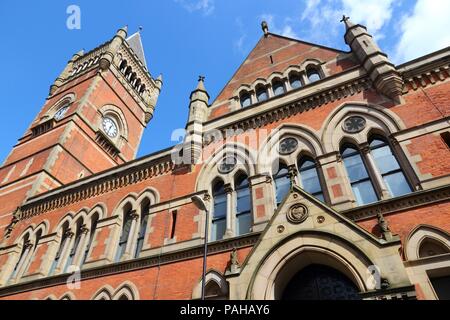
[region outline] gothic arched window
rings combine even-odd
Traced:
[[[285,93],[285,89],[283,83],[279,80],[275,80],[272,85],[273,89],[273,92],[275,96],[280,95]]]
[[[63,224],[61,235],[61,241],[60,239],[58,250],[50,268],[49,272],[49,276],[53,275],[55,272],[56,268],[59,264],[61,260],[64,248],[67,244],[70,238],[69,237],[69,223],[67,222]]]
[[[319,72],[316,68],[312,67],[308,67],[310,68],[307,68],[307,77],[309,81],[309,83],[312,83],[317,81],[321,79],[321,76]]]
[[[214,184],[213,189],[213,194],[214,206],[212,218],[211,241],[219,240],[223,238],[226,230],[227,203],[227,196],[225,191],[225,187],[223,181],[219,180]]]
[[[236,195],[237,199],[236,204],[236,234],[237,236],[245,234],[250,232],[252,223],[251,210],[250,188],[249,187],[248,177],[245,175],[241,175],[237,177],[235,183]]]
[[[251,95],[248,92],[244,91],[240,96],[240,101],[241,107],[245,108],[246,107],[250,106],[252,103],[251,99]]]
[[[76,227],[75,238],[73,243],[70,249],[69,255],[68,255],[63,272],[63,273],[68,272],[69,272],[69,267],[73,265],[74,263],[75,257],[81,244],[81,238],[83,231],[83,221],[84,220],[80,219],[77,222]]]
[[[124,207],[123,214],[123,221],[121,234],[118,245],[115,258],[115,262],[119,262],[125,253],[127,245],[130,235],[130,231],[132,224],[133,219],[132,214],[133,213],[132,208],[130,204],[128,204]]]
[[[279,165],[279,169],[273,178],[274,178],[276,194],[276,204],[279,205],[283,200],[289,191],[291,185],[289,175],[289,171],[287,167],[284,163],[280,163]]]
[[[22,240],[22,244],[21,253],[9,278],[8,282],[13,279],[17,279],[21,276],[23,268],[26,262],[28,256],[32,248],[32,245],[29,238],[29,234],[26,234]]]
[[[374,202],[378,200],[374,187],[367,170],[360,153],[356,147],[349,145],[345,145],[341,151],[342,158],[347,171],[348,177],[355,197],[358,204],[362,205]]]
[[[370,143],[370,149],[376,165],[390,193],[394,198],[411,192],[412,190],[401,168],[388,143],[383,139],[379,137],[374,137]]]
[[[321,185],[315,161],[311,158],[307,157],[302,157],[299,162],[299,172],[302,185],[303,189],[324,203],[324,196]]]
[[[264,101],[268,99],[268,95],[267,90],[265,87],[261,86],[259,87],[258,87],[256,91],[257,101],[260,102]]]
[[[140,225],[138,237],[136,247],[136,251],[134,257],[138,258],[141,251],[143,247],[146,231],[149,217],[150,203],[151,202],[147,199],[146,199],[142,202],[141,206]]]
[[[96,213],[92,216],[91,221],[90,231],[88,244],[86,245],[85,252],[83,256],[82,264],[84,264],[86,261],[88,257],[89,252],[92,246],[93,240],[97,226],[98,220],[99,218],[98,213]]]
[[[301,87],[302,86],[302,82],[300,76],[296,73],[291,73],[289,77],[289,82],[292,89],[296,89]]]

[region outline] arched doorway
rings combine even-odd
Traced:
[[[282,298],[284,300],[357,300],[361,299],[358,293],[359,291],[355,284],[343,274],[335,269],[324,265],[317,264],[313,264],[304,268],[294,275],[287,285],[283,293]]]

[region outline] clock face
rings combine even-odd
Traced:
[[[65,106],[61,108],[55,113],[54,118],[54,119],[58,121],[62,119],[69,108],[69,106]]]
[[[102,123],[103,129],[104,131],[109,137],[114,138],[117,136],[118,132],[117,126],[115,122],[111,118],[107,117],[104,117]]]

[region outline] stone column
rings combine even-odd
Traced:
[[[136,231],[138,231],[139,225],[139,214],[135,211],[137,210],[133,210],[129,213],[132,220],[132,223],[130,229],[130,233],[129,233],[126,247],[125,252],[121,259],[123,262],[123,260],[127,260],[133,257],[135,248],[136,241]]]
[[[234,233],[232,224],[233,206],[233,189],[231,185],[232,184],[226,184],[224,187],[226,194],[227,202],[226,223],[226,229],[225,233],[224,238],[228,238],[233,237]]]
[[[62,272],[67,261],[68,256],[70,253],[70,249],[72,248],[74,239],[74,235],[75,235],[73,231],[69,229],[69,230],[66,231],[66,240],[62,249],[61,252],[60,258],[56,267],[55,270],[54,274],[58,274]]]
[[[88,247],[89,239],[89,228],[87,228],[85,224],[83,226],[82,224],[80,231],[81,233],[79,245],[73,261],[71,265],[80,266],[85,253],[85,252],[87,245]]]
[[[381,174],[376,165],[373,157],[370,152],[369,144],[365,143],[360,146],[361,151],[367,162],[367,170],[369,175],[374,183],[374,186],[377,192],[381,197],[381,199],[385,199],[392,198],[382,178]]]

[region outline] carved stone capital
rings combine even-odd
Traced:
[[[224,191],[228,194],[232,193],[233,192],[233,188],[232,188],[231,184],[227,183],[229,184],[225,184],[224,187]]]
[[[131,219],[136,220],[139,218],[139,214],[135,211],[137,210],[132,210],[129,215],[130,215]]]

